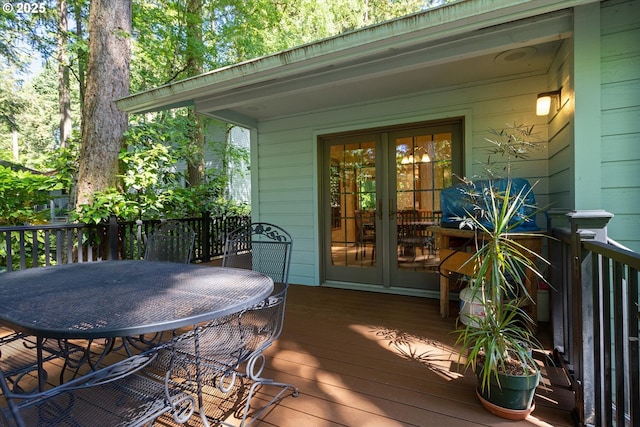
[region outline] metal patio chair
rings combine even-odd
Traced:
[[[142,426],[151,423],[160,416],[167,413],[171,414],[175,423],[184,424],[194,412],[196,405],[195,399],[179,387],[173,386],[171,380],[171,358],[159,358],[159,351],[164,348],[171,353],[176,344],[175,340],[169,343],[140,354],[128,358],[43,392],[28,394],[16,393],[10,390],[4,374],[0,371],[0,387],[7,402],[0,410],[0,424],[21,427],[33,426],[46,427],[72,426],[77,427],[101,425],[110,426]]]
[[[167,221],[161,223],[154,228],[147,239],[145,250],[144,259],[150,261],[164,261],[184,263],[189,263],[192,257],[195,241],[195,233],[193,229],[185,223],[177,221]]]
[[[429,254],[431,254],[429,246],[433,240],[426,233],[423,226],[420,224],[422,220],[420,213],[416,210],[404,210],[398,212],[398,239],[400,259],[411,262],[417,261],[418,248],[423,256],[425,249],[429,249]]]
[[[283,327],[291,254],[292,239],[289,233],[277,226],[267,223],[254,223],[249,226],[237,229],[230,233],[226,239],[223,261],[223,267],[251,269],[272,277],[275,289],[269,297],[247,310],[218,320],[212,334],[204,332],[198,335],[199,359],[204,370],[201,376],[206,384],[214,386],[227,394],[234,388],[236,380],[240,378],[247,380],[251,384],[241,414],[240,426],[249,426],[255,421],[289,389],[294,397],[299,393],[295,386],[262,377],[266,359],[263,353],[279,336]],[[256,409],[252,408],[252,399],[260,386],[275,386],[279,390],[270,401]],[[202,422],[207,426],[211,425],[203,409],[201,409]],[[231,425],[215,417],[215,424]],[[203,403],[200,390],[198,393],[201,407]]]
[[[357,246],[358,246],[355,257],[357,261],[359,252],[363,260],[366,256],[367,245],[372,245],[371,264],[374,264],[376,245],[376,233],[375,222],[376,220],[375,215],[376,215],[375,211],[369,211],[355,210],[354,213],[357,237]]]

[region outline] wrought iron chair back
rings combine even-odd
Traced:
[[[259,222],[234,230],[227,236],[223,259],[223,266],[249,269],[260,272],[272,278],[274,282],[288,285],[291,250],[293,240],[290,234],[282,228],[270,223]]]
[[[195,242],[195,233],[193,229],[183,222],[175,221],[167,221],[161,223],[153,229],[147,239],[144,257],[145,260],[154,261],[164,261],[184,263],[190,263]]]
[[[222,392],[230,392],[234,387],[235,381],[238,376],[248,379],[251,383],[239,426],[248,426],[258,419],[264,411],[274,403],[288,390],[292,391],[293,397],[298,395],[298,389],[291,384],[281,383],[262,377],[266,359],[262,352],[276,340],[282,331],[289,278],[289,269],[291,257],[292,238],[290,234],[280,227],[269,223],[253,223],[249,226],[237,229],[231,232],[226,239],[223,263],[223,267],[251,269],[269,276],[274,282],[274,290],[269,297],[244,312],[218,320],[214,334],[201,333],[198,339],[199,355],[198,359],[204,368],[200,370],[202,378],[210,385],[218,387]],[[267,404],[252,412],[252,397],[260,385],[271,385],[281,388]],[[210,425],[206,414],[200,413],[205,426]],[[229,425],[221,419],[215,417],[218,424]],[[218,370],[217,374],[209,373]]]

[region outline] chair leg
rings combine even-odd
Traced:
[[[260,376],[264,368],[266,360],[265,356],[261,352],[248,360],[246,369],[248,378],[253,382],[249,390],[241,422],[239,427],[249,426],[253,424],[270,406],[277,402],[286,391],[290,389],[292,397],[299,397],[299,392],[298,388],[291,384],[275,381],[271,379],[267,379]],[[250,414],[252,397],[260,386],[272,386],[282,388],[270,401],[255,412]]]
[[[291,384],[273,381],[274,380],[262,379],[261,380],[253,383],[249,391],[242,420],[240,424],[241,427],[251,425],[258,420],[260,416],[284,394],[287,390],[291,390],[291,394],[294,398],[299,396],[299,390]],[[280,387],[281,389],[268,403],[258,410],[250,415],[249,412],[251,409],[251,399],[259,386],[271,386]]]

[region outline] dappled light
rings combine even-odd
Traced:
[[[437,300],[378,293],[292,285],[289,292],[284,333],[268,351],[269,366],[274,378],[295,384],[300,390],[300,398],[283,400],[264,421],[281,427],[306,425],[319,427],[340,425],[399,426],[445,425],[450,426],[495,425],[501,421],[481,406],[475,393],[476,381],[473,371],[464,369],[465,357],[459,359],[459,347],[455,345],[456,318],[441,318]],[[509,426],[571,426],[567,405],[571,400],[571,391],[560,387],[560,396],[554,378],[544,376],[535,412],[526,421],[509,422]]]
[[[454,380],[464,376],[456,371],[456,368],[458,353],[452,348],[436,340],[431,339],[408,333],[400,330],[383,327],[376,327],[357,325],[352,325],[351,329],[361,334],[366,338],[376,341],[384,348],[403,358],[417,363],[425,367],[445,380]]]

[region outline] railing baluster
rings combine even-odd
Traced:
[[[5,234],[5,240],[7,256],[7,272],[9,272],[13,271],[13,263],[11,239],[11,235],[12,235],[11,231],[6,231]]]
[[[44,233],[44,241],[45,265],[50,267],[51,263],[51,258],[50,243],[51,245],[50,236],[50,230],[45,228]]]
[[[73,263],[74,257],[73,258],[74,237],[74,230],[72,229],[67,229],[66,238],[67,236],[67,263]]]
[[[628,321],[629,338],[628,347],[628,357],[631,362],[629,375],[630,389],[629,401],[631,402],[629,410],[630,421],[630,425],[636,425],[640,424],[640,372],[639,329],[640,317],[639,294],[639,278],[638,270],[630,267],[628,275],[628,306],[630,310]]]
[[[32,266],[36,268],[39,264],[38,255],[39,253],[38,248],[39,244],[38,239],[38,234],[37,230],[32,230],[31,234],[32,238],[32,249],[31,253],[32,261]]]
[[[612,304],[611,299],[612,290],[610,285],[611,281],[611,271],[609,259],[599,255],[602,271],[602,284],[601,288],[602,308],[601,317],[594,320],[601,324],[603,340],[602,345],[602,352],[596,351],[593,353],[601,353],[603,361],[603,372],[611,372],[613,366],[612,349],[611,344],[612,340],[611,323],[611,308]],[[604,382],[603,395],[603,406],[596,406],[597,409],[602,408],[604,414],[604,420],[611,420],[613,415],[612,409],[613,397],[612,393],[613,389],[612,378],[608,375],[604,376],[598,375],[600,382]],[[596,417],[597,425],[603,425],[603,417]],[[599,266],[596,262],[595,266]]]
[[[624,330],[624,325],[623,314],[625,310],[623,303],[625,301],[624,294],[623,271],[622,266],[619,262],[611,261],[613,265],[613,278],[612,282],[613,288],[613,345],[615,358],[614,373],[613,378],[615,378],[615,397],[614,397],[616,412],[614,417],[618,426],[624,426],[625,411],[626,407],[625,379]]]
[[[91,262],[95,261],[93,254],[93,228],[91,227],[86,227],[86,237],[87,241],[86,245],[87,251],[87,262]]]
[[[84,262],[83,247],[84,249],[83,238],[83,229],[79,227],[80,228],[76,228],[77,234],[77,262],[80,263]]]
[[[25,234],[24,230],[20,230],[19,232],[19,236],[20,260],[20,268],[25,270],[26,266],[25,253]]]
[[[600,320],[603,318],[603,308],[601,303],[603,300],[602,292],[606,292],[599,286],[594,286],[592,290],[593,300],[593,315],[594,345],[600,347],[604,347],[604,343],[607,342]],[[602,408],[604,392],[602,391],[607,387],[603,381],[603,377],[599,375],[595,375],[594,380],[594,396],[595,408]],[[598,283],[604,282],[603,277],[607,274],[607,270],[603,268],[592,268],[592,283]],[[602,352],[595,351],[594,354],[594,367],[601,367],[604,362]],[[602,256],[592,252],[591,255],[591,262],[592,266],[602,266]],[[598,425],[597,418],[596,425]]]
[[[58,229],[56,232],[56,237],[55,241],[56,247],[56,263],[61,265],[62,261],[62,246],[63,238],[62,240],[63,233],[63,229]]]

